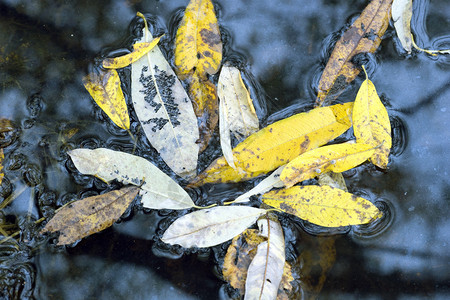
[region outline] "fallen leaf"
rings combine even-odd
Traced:
[[[40,233],[60,231],[60,234],[57,245],[64,245],[73,243],[82,238],[103,230],[111,226],[126,210],[138,194],[140,188],[131,186],[96,196],[89,197],[72,203],[61,208],[56,214],[46,225]]]
[[[222,58],[222,43],[219,28],[215,14],[213,3],[209,0],[191,0],[185,10],[185,12],[177,31],[175,45],[175,64],[178,70],[178,75],[187,74],[195,68],[196,73],[203,79],[206,79],[206,74],[214,75],[219,69]]]
[[[323,173],[319,174],[318,178],[318,182],[320,186],[326,185],[344,190],[344,191],[348,192],[344,177],[343,177],[342,173],[329,172],[327,173]]]
[[[0,184],[1,184],[4,177],[4,173],[2,172],[3,168],[4,153],[2,148],[0,148]]]
[[[387,168],[389,154],[392,144],[390,120],[386,109],[379,98],[377,92],[373,83],[366,77],[366,80],[362,83],[357,95],[353,109],[353,123],[354,133],[357,143],[363,143],[377,148],[370,160],[372,163],[381,168]]]
[[[260,243],[257,248],[257,252],[248,269],[245,287],[245,294],[244,299],[276,299],[282,278],[285,262],[285,245],[282,227],[278,221],[275,221],[268,218],[262,218],[257,221],[261,236],[267,236],[267,241]]]
[[[264,203],[305,220],[318,225],[328,227],[335,227],[364,224],[381,217],[382,213],[369,201],[339,189],[328,186],[294,186],[290,188],[272,191],[263,195],[262,200]]]
[[[173,171],[180,176],[188,178],[196,175],[199,146],[196,142],[199,138],[197,119],[191,102],[181,83],[177,78],[158,46],[156,46],[131,65],[131,95],[134,108],[143,129],[152,146],[158,151],[162,158]],[[152,39],[151,33],[145,28],[140,42],[145,42]]]
[[[130,123],[127,106],[125,100],[121,87],[120,77],[115,69],[110,69],[105,71],[99,71],[99,73],[92,73],[83,78],[83,84],[94,100],[100,107],[116,125],[123,129],[130,129]]]
[[[156,46],[158,44],[161,37],[159,37],[154,39],[149,42],[138,42],[133,45],[133,52],[125,55],[113,58],[107,58],[103,60],[103,68],[112,68],[114,69],[123,68],[137,61]]]
[[[254,195],[261,194],[265,193],[269,191],[273,188],[280,187],[284,187],[284,184],[280,178],[280,176],[285,166],[285,164],[277,169],[264,179],[260,182],[253,188],[249,191],[236,198],[233,202],[234,203],[239,203],[248,202],[250,197]]]
[[[218,111],[218,99],[215,85],[211,82],[209,80],[200,78],[197,73],[195,73],[188,78],[189,85],[188,90],[194,109],[194,111],[198,119],[199,134],[200,136],[198,143],[200,147],[200,152],[205,150],[217,126],[219,118]]]
[[[351,125],[350,117],[353,103],[346,103],[325,107],[316,108],[308,112],[298,114],[276,122],[251,135],[233,149],[233,155],[235,160],[236,170],[229,166],[224,158],[219,158],[192,182],[190,186],[198,186],[206,183],[235,182],[252,178],[271,171],[288,162],[302,153],[322,145],[344,133]]]
[[[183,216],[174,221],[165,232],[161,240],[166,243],[174,245],[178,244],[185,248],[194,247],[209,247],[217,245],[229,240],[242,232],[251,225],[262,215],[266,213],[266,210],[262,209],[244,206],[222,206],[196,211]]]
[[[126,184],[132,184],[141,187],[140,195],[142,196],[142,203],[144,207],[154,209],[184,209],[196,207],[192,200],[185,190],[172,179],[144,158],[126,153],[103,148],[98,148],[93,150],[87,149],[75,149],[68,152],[75,166],[81,173],[95,176],[107,182],[109,182],[115,179]]]
[[[248,268],[256,253],[257,246],[261,243],[267,240],[267,238],[261,236],[259,230],[253,229],[248,229],[233,239],[231,244],[228,248],[224,260],[222,271],[225,280],[229,282],[232,287],[238,290],[241,296],[243,296],[245,291],[245,280],[246,282]],[[285,262],[281,284],[279,286],[277,298],[281,300],[288,299],[288,295],[292,290],[291,282],[294,280],[289,263]]]
[[[259,122],[253,105],[253,101],[241,77],[240,71],[234,67],[227,64],[222,67],[219,78],[217,94],[220,100],[219,111],[220,142],[223,154],[230,166],[234,168],[234,159],[232,153],[231,134],[234,134],[237,139],[245,138],[255,132],[259,129]]]
[[[398,37],[403,48],[409,53],[411,53],[412,45],[412,37],[410,24],[412,16],[412,0],[393,0],[392,9],[392,19],[394,22],[394,26]]]
[[[352,144],[344,143],[325,146],[311,150],[302,154],[288,163],[282,172],[280,178],[285,183],[286,187],[290,187],[299,182],[313,178],[322,173],[331,172],[343,172],[359,165],[371,157],[375,151],[375,148],[369,145],[360,143]]]
[[[360,71],[351,61],[356,54],[366,52],[373,53],[377,49],[381,42],[381,38],[388,27],[392,0],[373,0],[368,4],[359,17],[344,33],[335,46],[320,79],[318,89],[318,95],[316,100],[316,104],[321,105],[334,86],[334,92],[338,92],[344,86],[354,80]]]

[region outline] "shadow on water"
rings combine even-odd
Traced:
[[[187,212],[146,211],[136,202],[113,227],[66,248],[54,246],[54,239],[36,235],[42,226],[33,222],[43,217],[50,218],[57,208],[72,200],[102,193],[120,187],[116,182],[111,185],[77,172],[66,153],[68,149],[104,147],[131,152],[134,144],[127,133],[113,125],[91,99],[80,81],[100,56],[129,51],[134,30],[141,22],[134,16],[138,10],[152,17],[155,31],[170,33],[161,41],[170,62],[175,29],[188,0],[159,1],[155,0],[67,1],[5,1],[0,1],[0,144],[5,154],[5,175],[0,190],[0,224],[8,234],[21,233],[0,246],[0,297],[7,299],[226,299],[228,295],[235,295],[221,279],[220,268],[228,243],[209,249],[183,249],[166,245],[160,241],[161,235],[173,220]],[[408,56],[402,51],[393,29],[388,29],[379,51],[363,58],[369,63],[369,74],[389,112],[394,140],[388,171],[382,171],[367,164],[344,173],[349,190],[372,201],[385,213],[385,217],[367,226],[326,229],[289,216],[279,215],[285,231],[288,260],[296,263],[296,272],[309,271],[300,278],[298,295],[308,298],[324,283],[319,299],[442,299],[450,297],[450,258],[448,252],[450,225],[448,214],[450,206],[449,162],[450,134],[448,119],[448,100],[450,96],[449,56],[432,57],[416,52]],[[257,103],[257,109],[263,125],[312,108],[319,78],[334,44],[342,31],[366,7],[366,0],[305,1],[258,1],[215,1],[225,45],[225,59],[243,70],[244,79]],[[416,0],[414,4],[413,27],[418,45],[427,48],[450,48],[450,5],[444,1]],[[199,205],[232,200],[261,179],[240,184],[209,185],[188,191]],[[171,176],[176,177],[159,157],[139,128],[135,112],[131,109],[132,131],[138,140],[137,154],[150,160]],[[358,87],[364,78],[360,76],[341,94],[339,101],[346,102],[354,98]],[[200,158],[200,170],[221,153],[219,147],[210,147]],[[120,76],[126,77],[131,70],[124,68]],[[129,83],[124,83],[124,92],[129,91]],[[218,143],[217,134],[212,141]]]

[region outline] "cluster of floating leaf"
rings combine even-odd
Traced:
[[[222,45],[218,24],[211,1],[192,0],[187,7],[176,36],[175,61],[176,68],[174,72],[157,45],[161,37],[153,38],[145,22],[142,38],[135,43],[131,53],[120,57],[104,59],[103,63],[104,71],[87,76],[84,85],[96,102],[117,126],[129,131],[130,121],[117,70],[131,64],[131,100],[142,127],[148,139],[170,168],[178,175],[190,181],[189,188],[210,183],[238,182],[273,172],[251,190],[227,204],[247,202],[251,196],[262,194],[262,208],[235,205],[203,208],[196,206],[186,191],[171,178],[145,159],[131,154],[107,149],[75,149],[68,153],[80,173],[96,176],[106,182],[117,180],[129,186],[97,196],[83,199],[61,208],[41,232],[60,232],[58,244],[70,244],[86,236],[104,229],[115,222],[139,193],[143,207],[153,209],[200,209],[178,218],[164,233],[161,241],[186,247],[210,247],[234,239],[225,259],[224,276],[234,287],[245,291],[246,299],[266,297],[274,300],[282,287],[288,291],[292,277],[289,264],[285,262],[283,230],[274,212],[284,212],[321,226],[335,227],[368,223],[380,217],[382,213],[369,201],[349,193],[341,173],[368,161],[380,168],[386,169],[392,143],[389,116],[378,96],[374,85],[367,77],[362,84],[354,102],[329,106],[322,106],[338,96],[331,92],[337,81],[351,83],[361,71],[349,59],[359,53],[376,51],[389,22],[392,0],[372,0],[361,15],[338,41],[320,80],[316,108],[276,122],[260,130],[253,104],[238,69],[227,64],[222,65]],[[204,149],[216,128],[218,122],[223,156],[217,159],[196,177],[198,153]],[[341,144],[325,145],[353,127],[355,139]],[[251,259],[246,262],[245,270],[232,266],[238,255],[251,252]],[[315,177],[319,178],[319,185],[295,185]],[[248,242],[237,250],[236,240],[244,237]],[[221,70],[217,86],[209,78]],[[244,140],[232,149],[232,136]],[[246,228],[258,222],[259,230]],[[187,85],[187,93],[180,81]]]

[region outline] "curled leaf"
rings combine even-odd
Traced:
[[[294,186],[290,188],[272,191],[263,195],[262,199],[264,203],[305,220],[318,225],[328,227],[335,227],[364,224],[382,216],[382,213],[369,201],[339,189],[328,186]]]
[[[81,173],[86,174],[93,175],[107,182],[109,182],[115,179],[126,184],[132,184],[141,187],[140,195],[142,196],[142,202],[144,207],[154,209],[184,209],[196,207],[192,200],[185,190],[172,179],[144,158],[126,153],[103,148],[98,148],[93,150],[87,149],[75,149],[68,152],[75,166]]]
[[[100,73],[92,73],[83,78],[84,85],[94,100],[100,107],[116,125],[123,129],[130,129],[130,123],[127,106],[125,100],[121,87],[120,77],[115,69],[110,69],[105,71],[100,71]]]
[[[196,211],[183,216],[172,223],[161,238],[163,242],[171,244],[178,244],[186,248],[193,247],[209,247],[220,244],[231,239],[235,236],[239,234],[255,222],[261,215],[266,213],[267,210],[244,206],[222,206]]]
[[[119,68],[123,68],[137,61],[148,52],[154,48],[159,42],[159,41],[162,36],[152,40],[151,42],[138,42],[133,45],[133,52],[119,57],[111,58],[106,58],[103,62],[103,68],[111,68],[115,69]]]
[[[222,59],[222,43],[219,28],[215,14],[213,3],[209,0],[191,0],[185,10],[184,15],[181,21],[176,34],[175,63],[178,69],[178,74],[188,74],[195,66],[197,74],[202,78],[206,80],[206,74],[214,75],[218,70]]]
[[[342,144],[337,144],[320,147],[304,153],[288,163],[282,172],[280,178],[285,183],[286,187],[290,187],[298,182],[313,178],[322,173],[331,172],[343,172],[357,166],[365,161],[372,156],[375,150],[372,146],[359,143],[354,144],[344,143]]]
[[[386,109],[377,94],[374,84],[367,78],[361,85],[357,95],[353,109],[353,127],[357,143],[364,143],[376,148],[374,153],[370,159],[372,163],[381,168],[387,168],[389,154],[392,144],[390,120]]]
[[[82,199],[61,208],[51,220],[46,225],[40,233],[60,231],[60,235],[58,241],[58,245],[71,244],[82,238],[103,230],[111,226],[125,211],[138,194],[140,188],[131,186],[103,194]]]
[[[381,42],[381,38],[386,30],[389,23],[392,0],[372,0],[355,21],[344,33],[335,46],[319,82],[316,104],[321,106],[331,89],[335,86],[336,93],[342,90],[342,87],[354,80],[361,70],[350,61],[357,54],[367,52],[373,53],[377,49]]]
[[[242,80],[240,72],[238,69],[227,64],[222,67],[219,78],[217,92],[220,100],[219,111],[220,142],[223,154],[230,166],[234,167],[234,159],[232,154],[232,150],[230,133],[235,135],[237,139],[248,136],[259,129],[259,122],[254,108],[252,99]]]

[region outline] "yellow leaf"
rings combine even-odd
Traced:
[[[111,68],[115,69],[119,68],[123,68],[135,62],[151,50],[157,45],[159,41],[162,36],[152,40],[151,42],[147,42],[137,43],[133,45],[133,52],[119,57],[111,58],[106,58],[103,62],[103,68]]]
[[[263,195],[262,200],[264,203],[305,220],[318,225],[328,227],[335,227],[364,224],[382,216],[382,213],[372,203],[367,200],[339,189],[327,186],[294,186],[294,187],[272,191]]]
[[[253,134],[234,148],[233,154],[237,170],[229,166],[224,158],[220,157],[192,182],[190,186],[198,186],[206,183],[235,182],[252,178],[271,171],[295,158],[302,153],[322,145],[337,137],[346,131],[351,125],[350,118],[353,102],[326,107],[316,108],[308,112],[298,114],[274,123]]]
[[[378,96],[374,84],[367,78],[361,85],[357,95],[353,109],[353,123],[354,133],[357,143],[363,143],[377,148],[370,160],[372,163],[381,168],[386,168],[388,163],[388,158],[391,146],[392,146],[391,127],[387,111]]]
[[[219,28],[215,14],[213,3],[209,0],[191,0],[186,8],[185,13],[181,21],[176,34],[175,63],[180,74],[188,74],[194,67],[201,78],[206,78],[206,74],[215,74],[219,69],[222,58],[222,43]]]
[[[318,95],[316,101],[317,105],[322,105],[329,92],[333,89],[337,93],[343,90],[342,88],[354,80],[361,70],[350,61],[356,54],[367,52],[373,53],[377,49],[381,42],[381,38],[389,25],[391,6],[392,0],[373,0],[367,6],[351,26],[345,32],[336,44],[320,79],[318,89]]]
[[[3,168],[3,164],[4,156],[3,150],[4,149],[0,148],[0,184],[1,184],[4,177],[4,173],[2,172]]]
[[[281,173],[281,180],[285,183],[286,187],[290,187],[298,182],[310,179],[315,177],[322,173],[333,171],[334,172],[340,173],[355,167],[362,163],[372,156],[375,150],[372,146],[364,144],[354,144],[344,143],[342,144],[338,144],[320,147],[304,153],[288,163]]]
[[[219,78],[217,93],[220,100],[219,111],[220,142],[223,154],[230,166],[234,167],[234,159],[232,153],[231,137],[229,133],[234,134],[237,139],[244,138],[255,132],[259,129],[259,122],[253,104],[251,97],[242,80],[240,72],[237,68],[227,64],[222,67]]]
[[[127,106],[125,100],[121,87],[120,77],[115,69],[109,69],[111,70],[101,71],[101,74],[92,73],[83,78],[84,85],[94,100],[116,125],[123,129],[130,129],[130,123]]]
[[[343,173],[328,172],[330,173],[323,173],[318,176],[318,182],[320,186],[327,185],[332,187],[341,189],[347,192],[349,192],[348,191],[345,180],[342,174]]]
[[[198,119],[199,132],[200,138],[199,137],[200,152],[202,152],[207,146],[217,126],[219,117],[218,114],[218,99],[215,85],[207,79],[201,79],[196,71],[189,79],[189,86],[188,91],[193,105],[194,111]]]
[[[109,192],[101,195],[89,197],[70,204],[60,209],[57,213],[46,225],[40,233],[60,231],[58,245],[71,244],[82,238],[103,230],[112,225],[126,210],[139,192],[139,187],[131,187],[125,187],[119,190]]]

